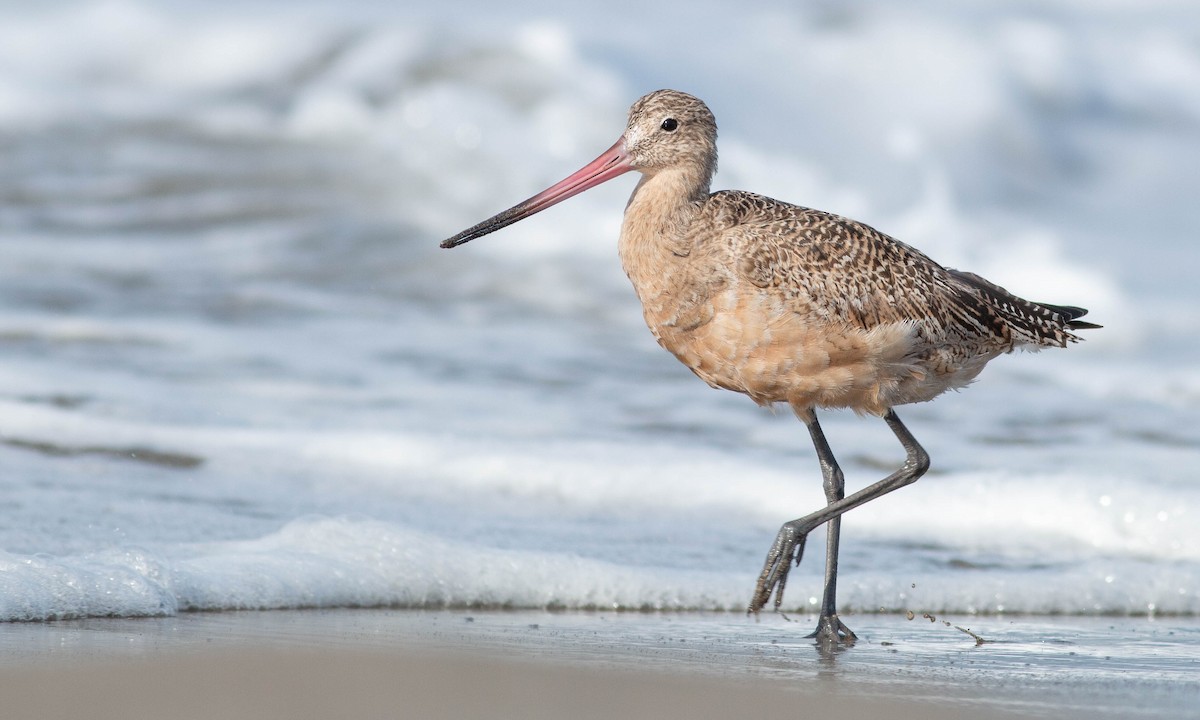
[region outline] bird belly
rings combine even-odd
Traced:
[[[894,405],[929,400],[948,389],[967,384],[981,368],[947,368],[941,373],[921,363],[922,347],[915,323],[896,322],[865,329],[802,314],[783,306],[766,293],[725,292],[687,301],[645,305],[646,320],[660,344],[711,386],[744,393],[762,406],[784,401],[801,413],[816,408],[849,408],[859,412],[881,415]]]

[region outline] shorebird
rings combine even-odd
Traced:
[[[625,132],[610,149],[560,183],[440,243],[449,249],[502,228],[631,170],[642,174],[625,210],[619,241],[620,260],[642,304],[645,321],[660,344],[709,385],[742,393],[761,405],[787,403],[809,431],[821,470],[827,506],[783,524],[770,548],[747,611],[756,614],[772,599],[779,611],[790,567],[800,562],[808,534],[823,524],[827,525],[824,588],[815,638],[824,643],[851,643],[856,637],[837,615],[836,590],[840,519],[843,513],[919,479],[929,468],[929,457],[895,413],[894,406],[925,401],[972,382],[991,359],[1019,348],[1063,347],[1080,339],[1073,330],[1100,327],[1077,319],[1087,314],[1083,308],[1027,301],[975,274],[944,268],[919,251],[862,223],[744,191],[709,192],[717,161],[715,117],[701,100],[682,92],[661,89],[637,100],[630,109]],[[906,452],[904,465],[885,478],[846,497],[842,473],[817,420],[816,409],[847,408],[884,419]]]

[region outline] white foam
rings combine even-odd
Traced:
[[[561,554],[496,550],[465,542],[450,542],[392,525],[365,519],[310,518],[293,521],[276,533],[253,540],[192,545],[175,549],[167,559],[142,552],[42,558],[5,554],[0,560],[0,620],[42,620],[78,617],[164,615],[186,610],[271,609],[311,607],[532,607],[662,609],[731,607],[741,600],[727,591],[728,579],[712,573],[638,570]]]
[[[6,554],[2,558],[0,617],[6,620],[44,620],[76,617],[164,615],[186,610],[269,609],[313,607],[466,607],[741,610],[751,584],[749,574],[634,567],[586,559],[566,553],[499,550],[468,541],[450,541],[379,521],[347,518],[310,518],[293,521],[277,532],[254,540],[189,545],[175,548],[165,557],[141,551],[44,558]],[[843,606],[856,611],[913,609],[938,612],[1193,613],[1200,609],[1194,578],[1185,571],[1142,564],[1100,564],[1093,561],[1055,572],[1055,582],[1045,582],[1045,571],[977,571],[964,577],[914,570],[897,575],[875,570],[852,573],[843,584]],[[805,609],[815,602],[816,579],[797,572],[787,608]]]

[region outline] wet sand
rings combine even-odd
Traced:
[[[0,625],[0,685],[6,717],[21,718],[622,718],[811,717],[842,718],[1200,718],[1200,620],[1108,618],[907,618],[894,616],[852,616],[859,643],[835,653],[823,652],[807,639],[808,619],[764,615],[759,623],[737,614],[682,614],[339,610],[185,614],[172,618],[90,620]]]

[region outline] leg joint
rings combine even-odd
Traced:
[[[843,472],[840,467],[836,465],[823,467],[823,488],[827,501],[832,502],[842,499],[844,495],[845,482]]]
[[[918,445],[914,445],[910,450],[905,466],[906,474],[910,477],[909,482],[914,482],[925,474],[930,469],[930,458],[926,451]]]
[[[930,459],[928,455],[903,424],[893,410],[889,410],[884,419],[888,424],[907,452],[907,458],[903,467],[900,472],[905,485],[915,481],[925,474],[930,466]]]

